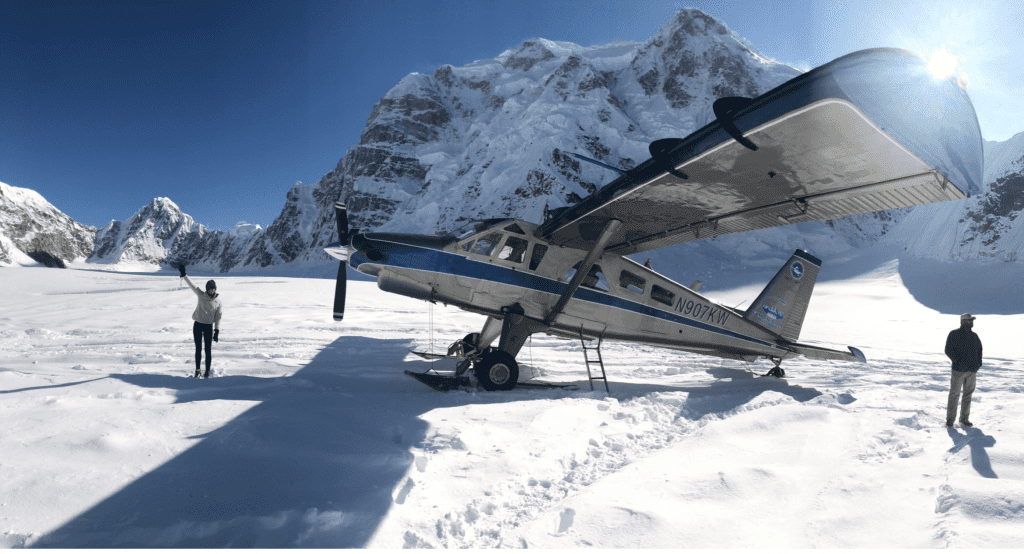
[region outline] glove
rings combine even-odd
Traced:
[[[186,276],[186,268],[185,264],[182,264],[178,266],[178,268],[180,273],[180,277],[182,277],[182,278]]]
[[[215,342],[219,342],[219,329],[215,329],[213,333],[213,341]]]

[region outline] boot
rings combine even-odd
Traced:
[[[197,379],[200,377],[200,369],[197,368],[193,377]]]
[[[207,368],[203,376],[204,379],[208,379],[210,375],[210,371],[209,368]],[[198,371],[197,373],[197,378],[198,376]]]

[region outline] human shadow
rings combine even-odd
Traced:
[[[99,377],[99,378],[82,381],[57,384],[24,388],[20,389],[4,390],[0,390],[0,394],[9,394],[35,390],[59,388],[69,387],[105,379],[109,377]]]
[[[955,445],[948,451],[954,453],[959,451],[965,446],[970,445],[972,465],[981,476],[988,478],[998,478],[991,465],[989,457],[985,449],[994,446],[997,441],[991,436],[985,434],[977,428],[972,428],[963,433],[953,428],[948,428],[947,432]]]
[[[429,364],[402,362],[410,341],[347,336],[336,340],[290,378],[233,376],[202,380],[162,375],[115,375],[111,377],[139,387],[174,390],[177,403],[227,399],[260,402],[218,429],[195,438],[201,441],[34,542],[36,547],[207,547],[363,547],[392,506],[392,494],[413,461],[409,448],[424,441],[428,424],[419,416],[436,408],[471,403],[493,403],[524,399],[526,391],[481,395],[458,392],[438,394],[400,373],[403,368],[425,371]]]

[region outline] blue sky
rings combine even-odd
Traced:
[[[375,102],[405,75],[492,57],[535,36],[590,46],[618,40],[645,41],[681,7],[694,5],[719,18],[770,57],[806,70],[863,47],[896,46],[927,53],[944,48],[958,58],[987,140],[1006,140],[1024,128],[1024,2],[901,2],[882,1],[692,2],[646,0],[533,1],[219,2],[42,2],[0,2],[0,182],[36,190],[75,220],[97,226],[127,218],[155,197],[166,196],[208,228],[231,228],[239,221],[269,225],[282,209],[287,191],[297,180],[311,185],[331,170],[358,137]]]

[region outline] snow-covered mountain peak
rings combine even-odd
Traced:
[[[0,202],[19,204],[23,206],[27,206],[31,205],[37,208],[45,209],[53,206],[43,198],[40,194],[33,190],[25,188],[14,187],[0,182]]]
[[[95,229],[78,223],[55,207],[36,191],[0,183],[0,265],[27,265],[39,263],[49,266],[65,267],[65,262],[87,258],[92,252]]]

